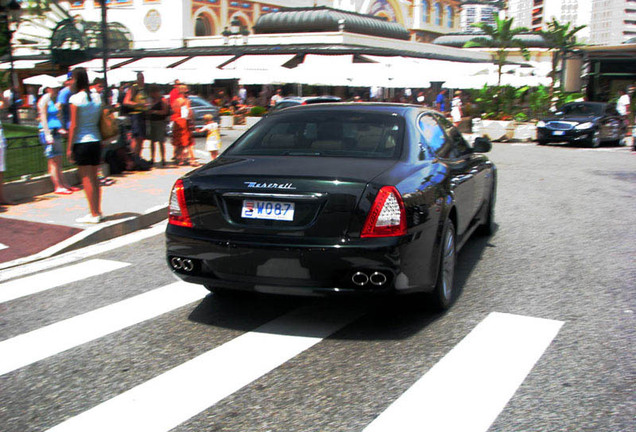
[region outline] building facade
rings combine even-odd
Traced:
[[[508,0],[507,16],[514,19],[515,26],[520,27],[525,27],[532,31],[536,31],[547,30],[546,24],[554,18],[561,23],[571,23],[573,27],[576,26],[586,25],[587,27],[576,33],[577,39],[581,42],[587,42],[590,37],[590,25],[592,18],[592,5],[605,0]]]
[[[187,38],[221,35],[230,26],[233,20],[238,19],[244,29],[250,31],[262,14],[278,11],[285,7],[301,7],[324,6],[380,17],[401,24],[411,32],[413,40],[429,42],[439,35],[460,31],[460,2],[456,0],[271,0],[264,1],[238,0],[107,0],[108,8],[108,20],[123,25],[132,36],[134,48],[150,49],[155,48],[173,48],[185,45]],[[66,6],[72,15],[81,17],[84,21],[101,21],[101,10],[98,1],[94,0],[59,1]]]
[[[497,4],[498,2],[476,2],[467,1],[462,4],[460,15],[460,27],[462,32],[467,32],[474,33],[480,30],[472,26],[473,24],[480,23],[484,23],[493,26],[495,25],[495,16],[500,10]]]
[[[623,43],[636,37],[636,0],[595,0],[593,6],[590,27],[591,36],[589,42],[595,45],[615,45]]]

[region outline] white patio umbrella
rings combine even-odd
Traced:
[[[26,78],[22,83],[29,85],[37,85],[45,87],[49,87],[54,88],[63,86],[63,80],[61,81],[57,78],[46,74],[37,75],[32,77]]]

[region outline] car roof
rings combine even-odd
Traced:
[[[378,112],[395,113],[404,116],[408,111],[415,110],[427,110],[419,105],[402,104],[398,103],[368,102],[340,102],[338,103],[326,103],[302,105],[290,107],[283,110],[273,112],[271,115],[289,115],[289,113],[297,113],[301,111],[334,111],[334,110],[366,112]]]

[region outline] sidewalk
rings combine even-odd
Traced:
[[[156,166],[149,171],[128,172],[108,177],[115,182],[111,185],[102,187],[102,209],[105,219],[102,223],[92,225],[75,223],[76,219],[88,213],[88,204],[83,190],[69,195],[57,195],[52,193],[52,185],[48,178],[34,182],[11,185],[6,190],[8,198],[16,201],[17,205],[0,207],[0,270],[20,265],[104,241],[156,224],[167,218],[167,206],[171,189],[177,179],[195,168],[188,166],[178,166],[171,164],[164,167]],[[244,131],[224,131],[222,136],[224,149]],[[209,154],[200,150],[195,153],[199,161],[204,163],[210,160]],[[73,184],[80,183],[75,171],[66,174]],[[173,155],[169,139],[166,144],[167,160],[171,160]],[[150,153],[147,141],[141,156],[149,161]],[[33,196],[23,197],[27,188],[33,190]]]

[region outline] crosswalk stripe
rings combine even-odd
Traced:
[[[361,315],[360,311],[316,308],[298,309],[218,347],[66,421],[52,428],[49,432],[96,432],[129,431],[162,432],[168,431],[206,409],[299,354],[346,325]]]
[[[485,432],[503,409],[557,334],[564,322],[500,313],[492,313],[483,321],[428,372],[365,428],[363,432],[422,431],[449,432]]]
[[[4,341],[0,342],[0,375],[4,374],[114,332],[155,317],[203,298],[209,293],[203,286],[183,282],[177,282],[143,294],[56,323]]]
[[[0,303],[10,301],[22,297],[41,292],[66,284],[102,274],[122,268],[131,265],[128,263],[99,259],[93,259],[73,265],[25,277],[12,281],[0,284]]]

